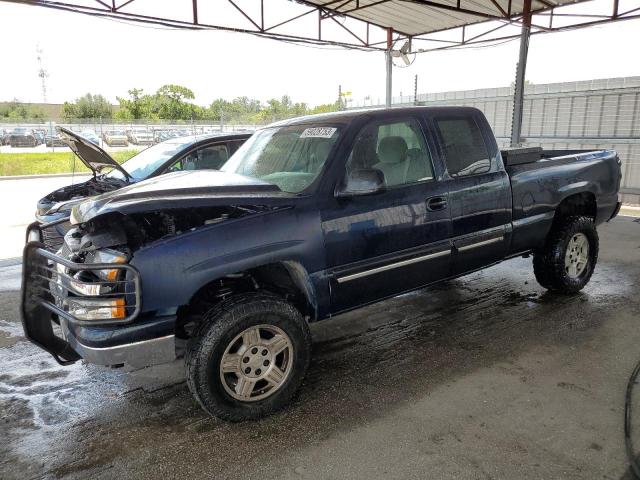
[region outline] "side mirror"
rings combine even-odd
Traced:
[[[363,169],[355,170],[345,177],[342,185],[336,190],[335,197],[344,198],[366,195],[370,195],[382,192],[386,189],[384,175],[381,170],[370,168],[372,169]]]

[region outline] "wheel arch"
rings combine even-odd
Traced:
[[[585,216],[593,218],[595,220],[597,216],[597,203],[596,196],[591,189],[585,188],[588,185],[583,185],[579,192],[574,189],[565,189],[563,197],[555,210],[554,219],[554,223],[571,216]]]
[[[254,291],[266,291],[285,299],[293,304],[308,321],[315,321],[318,317],[318,304],[316,290],[309,274],[306,269],[300,262],[293,260],[281,260],[248,267],[239,271],[209,279],[196,290],[183,310],[190,311],[201,310],[203,304],[208,307],[225,299],[233,294]]]

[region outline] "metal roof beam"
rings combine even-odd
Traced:
[[[476,11],[461,7],[459,1],[456,6],[443,4],[429,0],[403,0],[401,1],[422,5],[433,8],[461,13],[469,15],[481,17],[487,19],[494,20],[503,19],[504,17],[483,12]]]
[[[511,17],[510,16],[500,5],[496,0],[491,0],[491,1],[493,4],[498,10],[502,15],[503,17],[507,18]]]

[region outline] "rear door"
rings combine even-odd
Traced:
[[[450,206],[452,225],[452,238],[454,247],[453,270],[454,274],[469,272],[501,260],[506,254],[511,228],[512,201],[509,179],[504,169],[496,141],[482,113],[478,110],[465,108],[457,110],[446,110],[434,114],[430,125],[439,144],[439,152],[447,170],[448,198]]]
[[[434,170],[431,152],[424,137],[422,124],[417,117],[402,116],[382,121],[373,120],[362,128],[357,136],[344,168],[344,176],[358,169],[380,169],[385,176],[386,191],[377,194],[340,199],[334,198],[328,207],[322,211],[322,223],[330,275],[332,308],[335,313],[406,291],[445,277],[450,274],[451,250],[450,238],[451,225],[446,197],[446,186],[438,178],[438,172]]]

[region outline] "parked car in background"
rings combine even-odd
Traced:
[[[129,139],[134,145],[152,144],[154,140],[153,134],[151,131],[144,129],[135,129],[130,132]]]
[[[596,267],[599,241],[596,226],[618,215],[621,162],[614,150],[582,152],[515,149],[501,152],[485,116],[479,109],[463,107],[415,107],[334,113],[291,119],[258,130],[219,171],[171,173],[86,200],[73,208],[69,233],[57,254],[49,253],[38,240],[41,230],[34,224],[26,235],[34,239],[24,249],[22,307],[25,336],[63,363],[81,360],[96,364],[141,366],[172,361],[183,354],[188,387],[200,405],[209,413],[234,422],[265,417],[288,403],[302,383],[311,357],[310,323],[451,278],[459,277],[517,256],[533,256],[533,273],[542,287],[559,294],[575,294],[588,283]]]
[[[113,130],[111,131],[107,131],[103,136],[105,143],[109,146],[128,146],[128,141],[126,133],[122,130]]]
[[[45,143],[47,147],[67,147],[67,145],[57,133],[53,133],[55,134],[49,134],[45,135]]]
[[[167,130],[156,130],[153,132],[154,138],[154,143],[159,143],[167,140],[171,138],[175,138],[171,135],[171,132]]]
[[[99,138],[93,130],[85,130],[81,132],[81,136],[88,140],[95,145],[99,146],[100,144],[100,140]]]
[[[34,147],[38,145],[38,139],[35,133],[32,129],[21,127],[16,127],[9,135],[9,145],[12,147]]]
[[[63,141],[93,173],[93,178],[85,182],[60,188],[42,198],[37,204],[36,219],[42,223],[49,223],[68,217],[72,206],[87,197],[115,190],[164,173],[186,170],[219,169],[251,134],[232,134],[191,136],[172,139],[147,148],[120,165],[105,151],[82,136],[59,126],[57,130]],[[69,224],[65,222],[43,230],[47,243],[53,248],[60,244]]]

